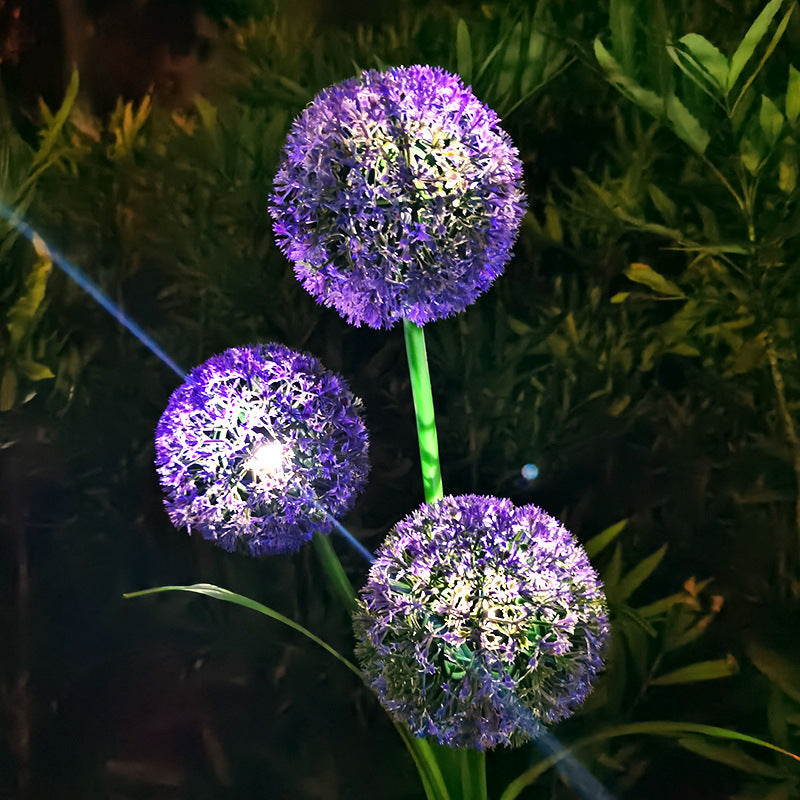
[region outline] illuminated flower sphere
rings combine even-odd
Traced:
[[[407,724],[416,736],[434,736],[441,744],[481,749],[526,741],[539,727],[567,717],[585,700],[600,669],[609,631],[605,599],[598,577],[581,546],[559,522],[534,505],[516,507],[508,500],[485,496],[450,496],[422,507],[397,523],[378,551],[354,617],[358,654],[366,680],[393,717]]]
[[[380,72],[371,70],[322,91],[294,122],[285,145],[270,204],[278,246],[294,264],[299,281],[320,302],[333,307],[352,324],[388,328],[402,318],[420,325],[464,310],[503,273],[525,209],[519,156],[495,113],[480,102],[458,77],[431,66],[410,66]]]
[[[227,349],[192,370],[184,383],[172,395],[155,431],[156,464],[170,519],[177,527],[195,531],[229,551],[244,549],[255,555],[295,551],[317,531],[328,534],[332,526],[324,512],[336,517],[350,509],[369,472],[367,430],[359,414],[361,404],[340,377],[324,368],[316,358],[275,343]]]

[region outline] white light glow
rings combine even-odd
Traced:
[[[276,441],[271,441],[261,444],[256,448],[248,461],[248,465],[257,477],[263,480],[270,479],[278,479],[283,475],[284,469],[284,451],[282,445]]]

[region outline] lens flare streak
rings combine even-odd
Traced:
[[[41,242],[52,260],[62,271],[83,289],[167,366],[183,379],[187,376],[176,362],[117,305],[79,268],[64,257],[47,242],[26,222],[4,203],[0,201],[0,215],[12,227],[32,243]]]

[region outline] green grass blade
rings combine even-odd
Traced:
[[[755,667],[786,694],[794,700],[800,703],[800,668],[795,664],[780,654],[755,641],[751,641],[747,648],[747,654]]]
[[[428,740],[415,738],[404,724],[394,722],[395,727],[414,761],[424,787],[427,800],[451,800],[451,796],[447,789],[438,763]]]
[[[457,71],[464,83],[469,85],[472,81],[472,74],[473,58],[469,31],[466,23],[462,17],[458,21],[456,31],[456,59]]]
[[[620,580],[615,593],[616,602],[621,602],[627,600],[630,596],[653,572],[662,560],[667,548],[665,543],[661,548],[642,560],[635,566]]]
[[[610,0],[609,7],[609,19],[612,47],[615,57],[621,64],[626,75],[633,77],[635,73],[636,58],[635,53],[636,4],[631,0]]]
[[[756,48],[766,33],[772,20],[782,4],[783,0],[770,0],[749,29],[731,58],[726,84],[726,88],[728,92],[734,87],[742,71],[753,54]]]
[[[731,117],[733,117],[740,102],[744,98],[753,82],[777,46],[785,31],[788,25],[789,20],[796,6],[793,4],[784,16],[778,26],[757,67],[747,80],[744,85],[731,110]]]
[[[33,169],[46,160],[54,146],[61,131],[68,118],[78,94],[79,80],[77,71],[73,70],[62,104],[55,116],[52,124],[47,130],[34,156],[32,167]]]
[[[763,740],[727,729],[696,723],[673,721],[647,721],[614,726],[577,740],[557,754],[544,759],[523,773],[508,785],[499,800],[515,800],[524,789],[533,783],[553,766],[572,752],[582,749],[596,743],[619,737],[634,735],[653,735],[679,739],[688,734],[696,734],[707,737],[733,740],[769,749],[800,762],[800,757],[790,752]]]
[[[600,554],[621,532],[627,524],[627,519],[618,522],[612,525],[593,537],[584,544],[584,549],[590,559]]]
[[[342,655],[338,651],[304,627],[293,620],[266,606],[251,599],[211,584],[181,585],[164,586],[123,594],[126,599],[145,596],[170,591],[178,591],[198,594],[239,605],[264,615],[300,633],[323,649],[343,664],[351,671],[363,680],[361,672],[356,666]]]
[[[624,96],[661,121],[665,114],[664,99],[652,91],[643,87],[634,79],[625,72],[617,60],[611,55],[598,38],[594,42],[594,50],[597,61],[606,73],[608,80],[616,86]]]
[[[691,683],[728,677],[739,672],[738,661],[731,655],[725,658],[699,662],[683,667],[657,677],[650,680],[650,685],[670,685]]]

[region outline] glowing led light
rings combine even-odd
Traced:
[[[267,441],[257,447],[248,461],[248,466],[260,480],[280,479],[284,472],[284,449],[280,442],[274,441]]]
[[[539,473],[539,467],[535,464],[529,463],[524,465],[521,471],[522,475],[525,479],[530,481],[534,480],[538,477]]]

